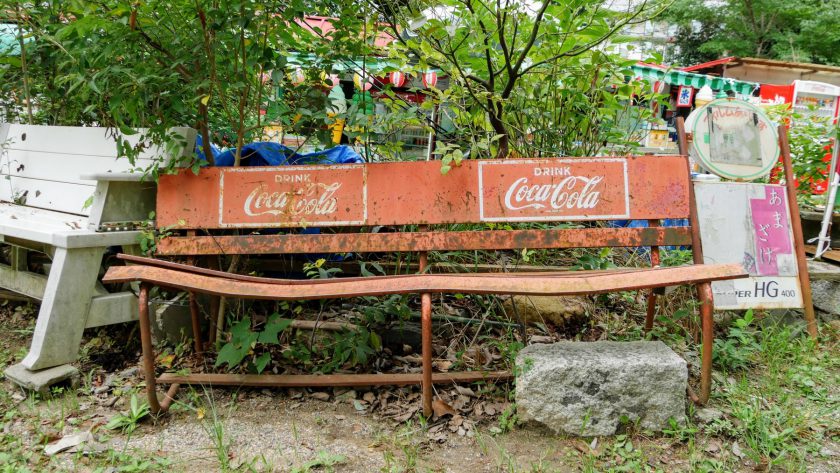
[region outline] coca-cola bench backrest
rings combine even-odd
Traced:
[[[218,229],[374,226],[384,225],[525,222],[687,218],[689,214],[689,169],[684,156],[627,156],[620,157],[488,160],[468,160],[442,175],[440,162],[404,162],[325,166],[206,168],[196,175],[186,170],[177,175],[161,176],[158,189],[157,222],[159,227],[179,229]]]

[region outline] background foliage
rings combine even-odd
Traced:
[[[685,0],[672,3],[661,18],[676,25],[674,62],[680,65],[691,65],[728,56],[753,57],[833,65],[840,65],[840,13],[840,0],[804,0],[792,2],[785,0]]]
[[[513,153],[523,155],[570,155],[593,154],[609,143],[624,140],[610,133],[623,109],[631,103],[630,97],[646,96],[647,84],[628,84],[629,64],[605,52],[601,46],[625,26],[645,20],[660,13],[660,2],[643,1],[621,8],[607,8],[599,0],[549,1],[537,3],[511,1],[457,0],[427,1],[419,0],[402,9],[395,6],[377,8],[394,33],[406,31],[395,48],[397,54],[417,58],[419,65],[442,69],[450,78],[449,88],[438,99],[452,109],[452,119],[463,136],[457,145],[476,157],[506,157]],[[467,152],[447,149],[443,152],[457,160]]]

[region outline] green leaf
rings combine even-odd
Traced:
[[[245,359],[258,338],[258,334],[250,330],[250,318],[246,317],[231,327],[231,340],[220,349],[215,364],[216,368],[226,363],[230,369],[239,365]]]
[[[241,344],[240,345],[233,343],[226,344],[219,350],[215,364],[216,368],[226,363],[231,368],[240,364],[247,355],[249,347],[243,348]]]
[[[292,321],[291,319],[280,318],[278,314],[273,314],[269,319],[265,327],[259,335],[257,340],[259,343],[270,344],[279,344],[278,337],[279,333],[283,331],[291,325]]]
[[[271,360],[271,356],[269,352],[265,352],[254,360],[254,366],[257,372],[257,374],[261,374],[264,370]]]
[[[381,350],[382,346],[382,342],[381,338],[378,334],[374,332],[370,332],[369,338],[370,340],[371,347],[377,352]]]
[[[6,64],[10,65],[14,67],[21,67],[21,62],[20,58],[16,57],[8,56],[3,56],[1,57],[0,58],[0,64]]]
[[[126,425],[127,421],[126,417],[121,415],[117,415],[110,420],[105,426],[106,429],[111,430],[121,429],[122,427]]]

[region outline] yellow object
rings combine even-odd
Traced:
[[[345,119],[336,119],[333,124],[329,126],[332,131],[332,140],[334,144],[340,144],[345,122]]]
[[[668,132],[667,130],[651,130],[648,139],[648,147],[657,148],[664,148],[669,147],[670,142]]]

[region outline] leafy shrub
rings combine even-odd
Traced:
[[[279,314],[272,314],[269,318],[262,331],[256,332],[251,329],[251,320],[249,316],[244,318],[231,327],[231,339],[219,350],[215,364],[216,368],[226,363],[230,369],[240,365],[247,357],[251,356],[252,366],[257,373],[261,373],[271,361],[271,354],[268,350],[257,356],[254,351],[257,343],[272,345],[279,344],[278,335],[291,325],[292,320],[280,318]]]
[[[726,338],[716,338],[714,342],[713,358],[716,365],[730,371],[744,370],[752,366],[755,355],[761,348],[756,337],[756,331],[751,327],[754,321],[752,309],[746,311],[743,317],[735,320]]]

